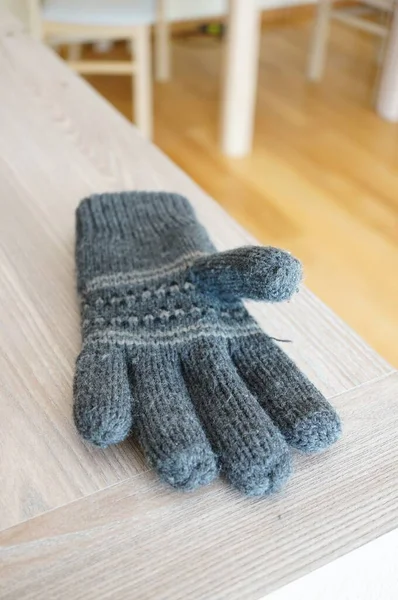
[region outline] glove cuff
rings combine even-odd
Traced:
[[[123,273],[153,272],[154,276],[173,265],[182,267],[187,266],[197,257],[215,250],[204,228],[197,221],[193,210],[188,200],[176,194],[163,192],[135,192],[108,193],[90,196],[81,202],[76,212],[76,257],[78,277],[78,288],[80,292],[94,278],[111,276]]]
[[[183,226],[195,222],[195,216],[189,201],[177,194],[162,192],[129,191],[113,193],[95,194],[82,200],[76,211],[77,237],[84,236],[108,235],[118,237],[135,236],[141,232],[143,237],[158,233],[162,224],[174,222]]]

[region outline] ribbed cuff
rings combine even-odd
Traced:
[[[129,192],[96,194],[82,200],[76,212],[77,239],[95,236],[99,234],[122,236],[129,235],[132,231],[136,232],[143,231],[147,236],[150,231],[158,232],[161,225],[171,221],[183,225],[195,221],[195,216],[192,208],[187,199],[177,194],[162,192],[127,191]]]
[[[194,212],[188,200],[176,194],[163,192],[123,192],[94,195],[83,200],[76,211],[76,255],[78,282],[78,289],[82,291],[93,278],[137,271],[161,271],[168,265],[183,263],[194,256],[213,251],[213,247],[204,228],[197,222]]]

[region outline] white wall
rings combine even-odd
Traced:
[[[171,20],[186,20],[205,17],[218,16],[226,13],[227,7],[227,0],[168,0],[169,4],[169,15]],[[316,0],[257,0],[258,6],[263,10],[279,7],[286,7],[314,2]],[[27,4],[26,0],[0,0],[0,5],[5,5],[17,16],[27,22]]]

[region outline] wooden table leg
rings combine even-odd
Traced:
[[[135,51],[136,69],[133,75],[133,85],[135,116],[135,122],[144,137],[148,139],[152,139],[153,119],[152,83],[151,78],[151,56],[150,27],[147,25],[142,25],[137,28],[133,41]]]
[[[229,0],[229,11],[227,41],[225,51],[225,64],[221,121],[221,146],[224,153],[231,156],[244,156],[251,151],[257,83],[260,24],[255,0]]]
[[[377,102],[377,111],[382,118],[394,122],[398,122],[398,6],[396,3],[390,32],[388,44],[383,64],[383,68],[380,83]]]
[[[157,0],[157,17],[155,27],[155,71],[156,79],[163,82],[170,80],[170,53],[169,26],[167,10],[169,4],[164,0]]]

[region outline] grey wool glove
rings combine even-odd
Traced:
[[[101,447],[121,442],[132,432],[136,432],[149,462],[164,480],[176,488],[190,490],[214,480],[220,470],[234,486],[248,495],[263,495],[278,489],[286,481],[291,469],[289,445],[305,452],[324,450],[340,436],[340,421],[332,407],[296,366],[260,328],[244,307],[242,298],[270,301],[286,300],[296,291],[301,279],[301,264],[288,253],[272,247],[248,247],[217,253],[186,198],[170,193],[126,192],[97,195],[83,200],[77,210],[76,262],[82,314],[83,346],[77,361],[74,385],[74,415],[76,426],[83,438]]]

